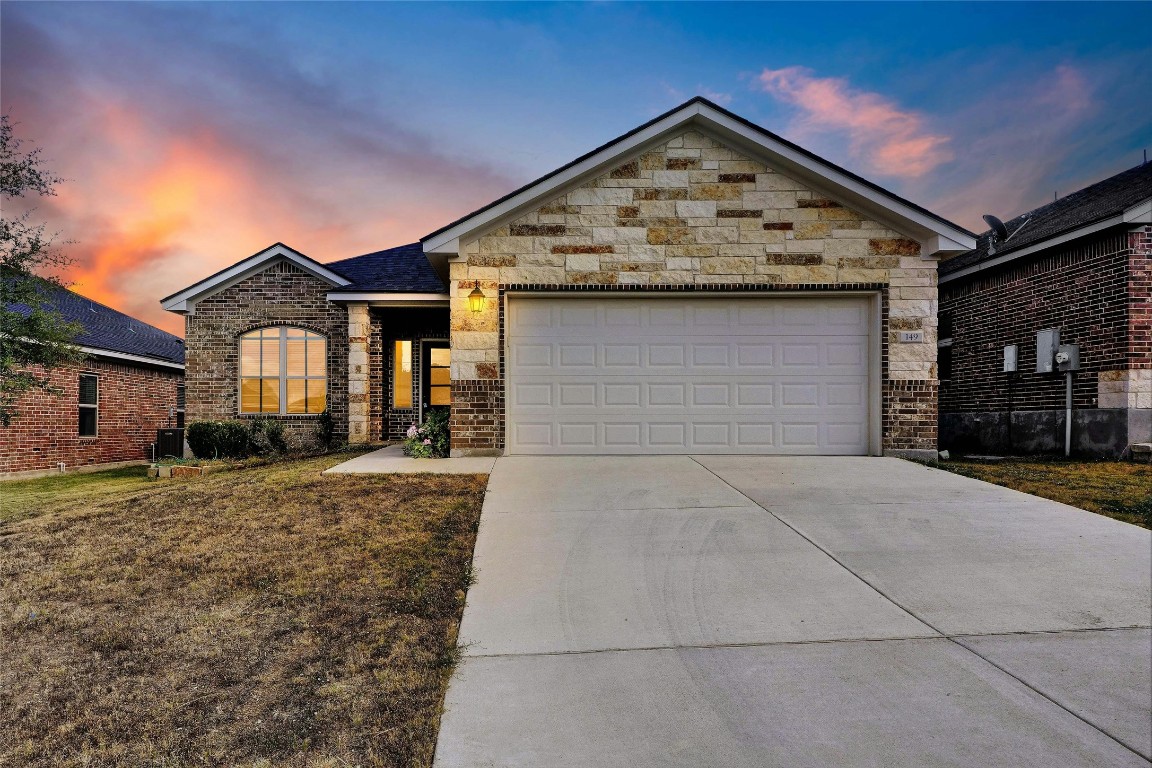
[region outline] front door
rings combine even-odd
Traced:
[[[449,406],[451,401],[450,392],[450,354],[449,343],[445,341],[435,341],[433,342],[424,342],[422,353],[421,417],[423,421],[425,411],[430,407]]]

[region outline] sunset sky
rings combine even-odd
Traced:
[[[1152,149],[1151,3],[723,4],[22,3],[5,1],[0,8],[0,103],[23,138],[42,148],[48,166],[67,180],[36,215],[68,241],[73,290],[182,335],[183,319],[160,310],[157,300],[279,240],[323,262],[413,241],[697,94],[706,97],[973,230],[982,230],[981,213],[1010,217],[1141,162],[1142,149]]]

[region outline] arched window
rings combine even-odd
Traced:
[[[326,339],[322,335],[299,328],[282,326],[259,329],[243,334],[240,338],[240,413],[295,414],[318,414],[326,409]]]

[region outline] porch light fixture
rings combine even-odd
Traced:
[[[479,313],[483,311],[485,305],[486,297],[479,287],[478,279],[473,289],[468,296],[468,303],[470,310],[474,313]]]

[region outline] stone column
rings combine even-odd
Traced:
[[[370,413],[369,380],[370,376],[369,353],[370,320],[368,306],[364,304],[348,304],[348,332],[349,336],[348,359],[348,443],[359,444],[370,442],[369,425]]]

